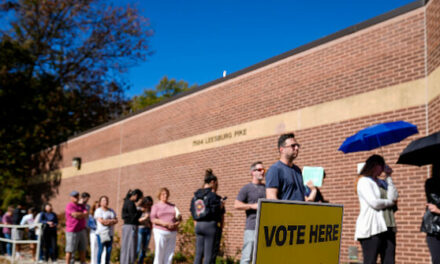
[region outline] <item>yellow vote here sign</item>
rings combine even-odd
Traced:
[[[317,263],[322,264],[332,264],[339,263],[339,257],[342,227],[343,209],[342,205],[288,201],[260,199],[258,206],[256,233],[256,242],[254,248],[254,254],[253,263],[262,264],[272,263],[277,264],[297,263],[302,264],[313,264]]]

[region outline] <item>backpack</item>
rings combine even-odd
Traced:
[[[195,221],[204,221],[215,220],[220,210],[220,201],[217,202],[216,200],[219,200],[215,194],[211,192],[207,192],[202,195],[197,191],[191,201],[190,209],[192,216]]]

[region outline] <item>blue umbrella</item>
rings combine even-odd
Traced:
[[[363,129],[358,132],[352,136],[348,137],[339,148],[339,150],[345,153],[349,153],[354,152],[371,150],[376,148],[398,142],[402,140],[411,135],[418,133],[417,126],[407,122],[403,121],[398,121],[394,122],[391,122],[379,124],[374,125]]]

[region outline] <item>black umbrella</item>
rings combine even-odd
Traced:
[[[440,161],[440,131],[430,135],[413,141],[406,147],[400,155],[397,164],[407,164],[421,166],[423,165],[439,163]]]

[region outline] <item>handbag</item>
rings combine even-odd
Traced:
[[[426,209],[425,214],[424,214],[421,228],[420,230],[431,235],[439,236],[440,234],[440,215],[433,213],[427,208]],[[440,203],[440,197],[437,195],[433,193],[432,192],[429,196],[430,200],[429,201],[439,207]]]
[[[100,242],[103,243],[110,241],[111,241],[110,230],[108,229],[104,229],[106,230],[100,230],[99,233],[96,234],[99,235],[100,239]]]
[[[421,231],[429,234],[437,236],[440,235],[440,215],[435,214],[433,213],[427,208],[423,217],[422,225],[421,227]]]

